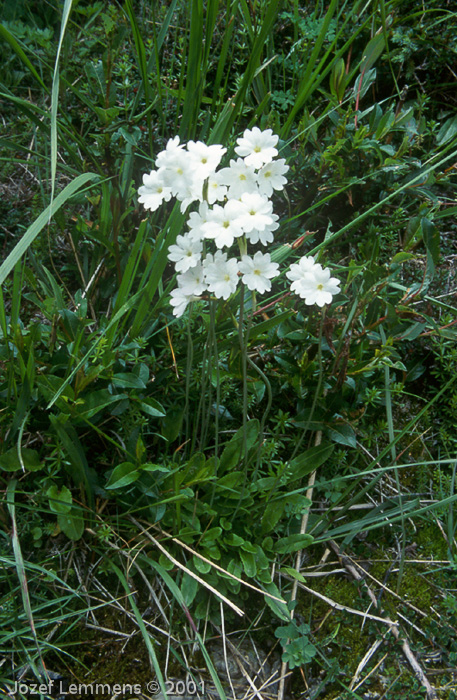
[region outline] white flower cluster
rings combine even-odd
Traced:
[[[271,261],[270,254],[257,251],[253,256],[242,253],[240,261],[222,250],[231,248],[237,238],[244,252],[249,244],[269,245],[274,239],[273,233],[278,227],[278,216],[274,214],[270,198],[274,191],[282,190],[287,181],[284,175],[289,169],[284,159],[276,159],[278,137],[269,129],[262,131],[256,127],[245,131],[242,138],[238,138],[235,152],[239,157],[227,167],[217,170],[226,151],[221,145],[207,145],[201,142],[189,141],[186,146],[181,144],[178,136],[168,142],[165,150],[158,154],[155,163],[157,169],[143,176],[143,185],[139,189],[139,202],[152,212],[174,195],[181,203],[181,211],[185,211],[191,202],[199,202],[198,211],[191,212],[187,222],[189,230],[185,235],[178,235],[175,244],[170,246],[168,257],[175,265],[178,287],[171,292],[171,303],[174,315],[181,316],[191,301],[208,290],[217,298],[228,299],[235,291],[240,278],[249,290],[265,293],[271,290],[271,279],[278,274],[278,264]],[[300,260],[287,274],[293,282],[291,289],[305,299],[305,303],[323,305],[330,302],[333,294],[339,292],[338,281],[309,256]],[[214,253],[204,253],[205,240],[213,240],[216,248]]]

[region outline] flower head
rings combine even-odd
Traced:
[[[279,266],[277,263],[271,262],[270,254],[263,254],[257,251],[254,256],[243,255],[241,261],[238,265],[238,269],[242,274],[242,280],[252,292],[253,290],[263,293],[271,290],[271,279],[277,275]]]
[[[202,142],[189,141],[187,145],[187,150],[190,157],[189,159],[195,168],[197,176],[204,180],[214,172],[218,166],[223,156],[227,149],[222,147],[221,145],[211,145],[209,146]]]
[[[178,287],[173,290],[170,294],[171,297],[170,302],[171,306],[173,306],[173,314],[177,317],[181,317],[184,313],[189,303],[195,299],[194,295],[188,295],[184,292],[182,288]]]
[[[304,299],[306,305],[311,305],[316,304],[321,307],[332,302],[332,297],[341,291],[339,286],[340,282],[337,278],[332,277],[329,268],[322,268],[321,264],[314,263],[313,257],[305,257],[300,260],[298,264],[291,265],[290,271],[286,274],[288,278],[292,280],[291,290]]]
[[[257,176],[254,167],[247,165],[243,159],[239,158],[236,160],[230,160],[230,167],[223,168],[219,172],[223,182],[229,188],[228,193],[229,198],[239,199],[245,192],[258,192],[257,181]]]
[[[246,193],[241,196],[240,201],[242,205],[240,209],[240,215],[238,221],[242,228],[247,233],[253,230],[262,231],[273,223],[272,210],[272,202],[258,193]]]
[[[238,281],[238,263],[235,258],[227,259],[227,254],[219,250],[213,256],[208,254],[203,264],[205,275],[205,280],[208,285],[208,289],[218,298],[228,299],[230,295],[235,292]]]
[[[169,247],[168,259],[175,263],[175,268],[177,272],[185,272],[190,268],[195,266],[200,262],[202,249],[202,242],[198,240],[192,239],[189,235],[185,236],[178,235],[176,239],[176,244]]]
[[[257,169],[262,167],[266,163],[270,162],[279,153],[275,147],[278,141],[278,136],[273,134],[272,129],[262,131],[257,126],[250,130],[246,129],[242,137],[237,139],[238,146],[234,149],[238,156],[245,157],[245,162],[248,166],[252,166]]]
[[[269,197],[273,194],[273,190],[283,190],[287,180],[283,175],[289,170],[289,166],[286,165],[285,159],[279,159],[265,164],[260,170],[258,174],[258,186],[260,193],[268,197]]]
[[[172,193],[171,188],[165,186],[164,182],[157,171],[152,171],[148,174],[143,174],[143,185],[138,189],[139,196],[138,201],[143,204],[146,209],[154,211],[161,205],[163,201],[169,201]]]
[[[189,269],[184,273],[177,276],[178,287],[182,290],[184,294],[197,297],[207,290],[207,284],[204,278],[204,270],[203,265],[200,263]]]
[[[216,204],[208,213],[208,221],[200,227],[206,238],[214,239],[217,247],[221,248],[225,246],[230,247],[233,243],[235,237],[240,237],[243,233],[243,227],[240,221],[240,217],[243,212],[243,207],[239,201],[229,199],[224,207]]]

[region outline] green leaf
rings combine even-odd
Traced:
[[[84,405],[80,411],[81,415],[84,415],[87,419],[92,417],[104,408],[121,400],[128,398],[127,394],[111,394],[106,388],[98,391],[92,392],[84,398]]]
[[[284,498],[279,500],[275,500],[268,503],[262,516],[261,523],[261,527],[262,533],[270,532],[273,530],[283,514],[288,500]]]
[[[306,579],[305,578],[300,572],[295,569],[291,567],[281,567],[280,571],[288,575],[298,581],[302,583],[306,583]]]
[[[296,552],[310,545],[315,540],[310,534],[303,534],[297,533],[280,539],[275,543],[274,548],[277,553],[282,554]]]
[[[194,600],[198,590],[199,584],[197,580],[193,577],[186,573],[184,573],[180,589],[186,606],[190,607]]]
[[[445,121],[438,132],[436,139],[438,147],[446,143],[452,140],[457,134],[457,116],[452,116]]]
[[[192,560],[194,566],[197,571],[202,574],[207,574],[212,569],[211,564],[206,561],[205,561],[194,555]]]
[[[390,267],[396,266],[415,257],[414,254],[405,252],[406,251],[402,251],[398,253],[392,258],[392,259],[390,263]]]
[[[165,410],[159,402],[154,399],[150,398],[151,399],[146,399],[139,402],[139,406],[142,411],[153,417],[164,417],[166,414]]]
[[[132,373],[118,373],[113,375],[112,381],[115,386],[126,388],[134,388],[145,389],[146,387],[145,382],[136,375]]]
[[[107,490],[121,488],[137,480],[140,476],[140,472],[137,467],[137,466],[130,462],[123,462],[114,468],[105,487]]]
[[[73,501],[71,492],[65,485],[59,490],[56,484],[52,484],[47,490],[46,494],[49,500],[50,509],[54,512],[60,514],[68,514],[71,510]]]
[[[240,550],[239,552],[243,567],[246,575],[251,578],[255,576],[257,570],[255,557],[254,553],[246,552],[244,550]]]
[[[383,52],[385,45],[385,39],[384,34],[377,34],[369,41],[364,51],[361,63],[359,69],[361,73],[369,71]]]
[[[347,81],[345,69],[345,62],[343,58],[339,58],[339,59],[335,61],[330,78],[330,88],[331,92],[337,100],[341,103],[343,99]]]
[[[351,447],[356,447],[356,436],[354,431],[350,425],[346,424],[335,424],[330,428],[329,426],[326,430],[328,437],[335,442]]]
[[[74,507],[68,514],[58,514],[57,521],[60,528],[69,539],[76,541],[82,537],[84,530],[84,520],[80,513],[81,512]]]
[[[0,469],[6,471],[13,472],[23,468],[19,457],[17,446],[15,446],[0,456]],[[43,466],[37,451],[29,448],[23,448],[21,451],[22,460],[24,467],[30,471],[36,471],[42,468]]]
[[[85,454],[77,433],[73,426],[67,421],[65,416],[61,414],[58,416],[50,414],[49,419],[59,438],[65,450],[69,463],[65,467],[73,480],[76,486],[83,485],[86,491],[90,506],[93,507],[94,503],[94,474],[90,471]]]
[[[8,42],[17,55],[44,90],[48,92],[48,88],[32,64],[16,39],[1,23],[0,26],[0,37],[1,37]]]
[[[440,235],[436,226],[427,218],[423,218],[421,221],[421,226],[423,239],[427,252],[427,259],[431,258],[430,262],[434,266],[439,263],[440,247]]]
[[[265,596],[264,600],[277,617],[283,621],[290,622],[290,613],[285,602],[281,602],[280,600],[275,600],[269,597],[270,596]],[[262,584],[262,588],[272,595],[276,596],[278,598],[282,597],[280,592],[278,588],[274,582]]]
[[[221,456],[219,468],[219,474],[236,468],[243,458],[243,454],[245,445],[244,436],[244,427],[242,426],[231,439],[224,449]],[[247,452],[257,443],[259,434],[259,421],[255,419],[248,422],[246,426],[246,448]]]
[[[64,204],[79,190],[90,181],[99,177],[93,173],[84,173],[68,184],[57,196],[48,207],[44,210],[27,230],[2,264],[0,268],[0,284],[1,286],[9,274],[41,231],[48,223],[50,219],[60,208]]]
[[[304,453],[291,460],[288,467],[288,481],[291,482],[302,478],[306,475],[315,470],[325,462],[330,456],[334,450],[334,446],[329,444],[322,444],[311,448],[310,448]]]

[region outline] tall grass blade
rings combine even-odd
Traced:
[[[17,480],[13,479],[8,482],[6,494],[7,498],[7,505],[12,524],[11,537],[15,563],[21,590],[21,595],[24,608],[41,664],[41,666],[44,670],[44,663],[41,654],[40,644],[36,632],[28,587],[26,572],[17,530],[15,506],[15,492],[17,484]]]
[[[62,46],[73,0],[65,0],[63,10],[60,34],[53,75],[51,106],[51,197],[50,201],[52,205],[54,196],[57,165],[57,118],[59,94],[59,63]]]
[[[0,285],[3,283],[11,271],[15,266],[41,231],[49,222],[52,217],[60,208],[64,204],[87,183],[100,177],[93,173],[84,173],[76,178],[66,186],[30,226],[0,267]]]

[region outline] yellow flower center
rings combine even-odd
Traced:
[[[323,289],[323,284],[321,283],[320,282],[317,286],[317,290],[322,291]]]
[[[253,271],[255,275],[261,275],[261,271],[257,269],[256,269]]]
[[[254,149],[254,152],[258,153],[261,152],[261,148],[260,146],[256,146]]]

